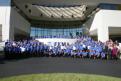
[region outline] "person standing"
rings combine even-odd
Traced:
[[[118,50],[118,56],[117,54],[118,59],[121,59],[121,47],[118,42],[117,46]]]
[[[117,48],[116,44],[113,44],[112,53],[112,57],[113,59],[117,59],[118,52],[118,48]]]

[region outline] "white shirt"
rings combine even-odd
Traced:
[[[77,47],[73,46],[73,50],[76,50],[76,48]]]
[[[23,51],[24,53],[25,49],[24,47],[20,47],[22,53]]]

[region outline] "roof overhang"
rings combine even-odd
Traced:
[[[17,11],[21,13],[19,14],[21,14],[29,21],[30,21],[31,24],[34,25],[40,26],[44,24],[51,25],[47,23],[50,22],[52,27],[53,26],[54,26],[58,24],[58,25],[60,24],[61,26],[62,22],[64,26],[69,23],[75,22],[75,23],[77,22],[76,26],[77,25],[78,25],[82,24],[85,20],[88,14],[94,10],[99,3],[110,3],[117,4],[121,3],[121,0],[12,0],[13,3],[14,1],[15,8],[16,6],[19,10]],[[34,9],[32,10],[31,10],[31,6],[33,6],[33,4],[41,5],[41,6],[45,7],[49,6],[64,7],[62,6],[67,7],[69,7],[79,5],[85,5],[89,8],[88,9],[86,13],[84,13],[84,16],[80,18],[62,18],[46,17],[47,16],[41,17],[41,11],[39,11],[36,7],[32,7]],[[25,5],[26,5],[28,4],[30,5],[26,10]],[[34,13],[32,14],[30,13],[30,9],[31,11],[32,12]],[[65,20],[65,24],[64,22]],[[74,23],[73,24],[74,26]]]

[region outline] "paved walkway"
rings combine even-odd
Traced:
[[[96,60],[73,58],[56,57],[34,57],[36,58],[32,57],[34,58],[29,58],[17,60],[7,60],[3,62],[0,63],[0,77],[5,77],[17,75],[29,74],[44,73],[80,73],[89,74],[104,75],[108,76],[121,77],[121,60]]]

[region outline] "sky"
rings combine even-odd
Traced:
[[[0,0],[0,3],[9,2],[12,0]]]

